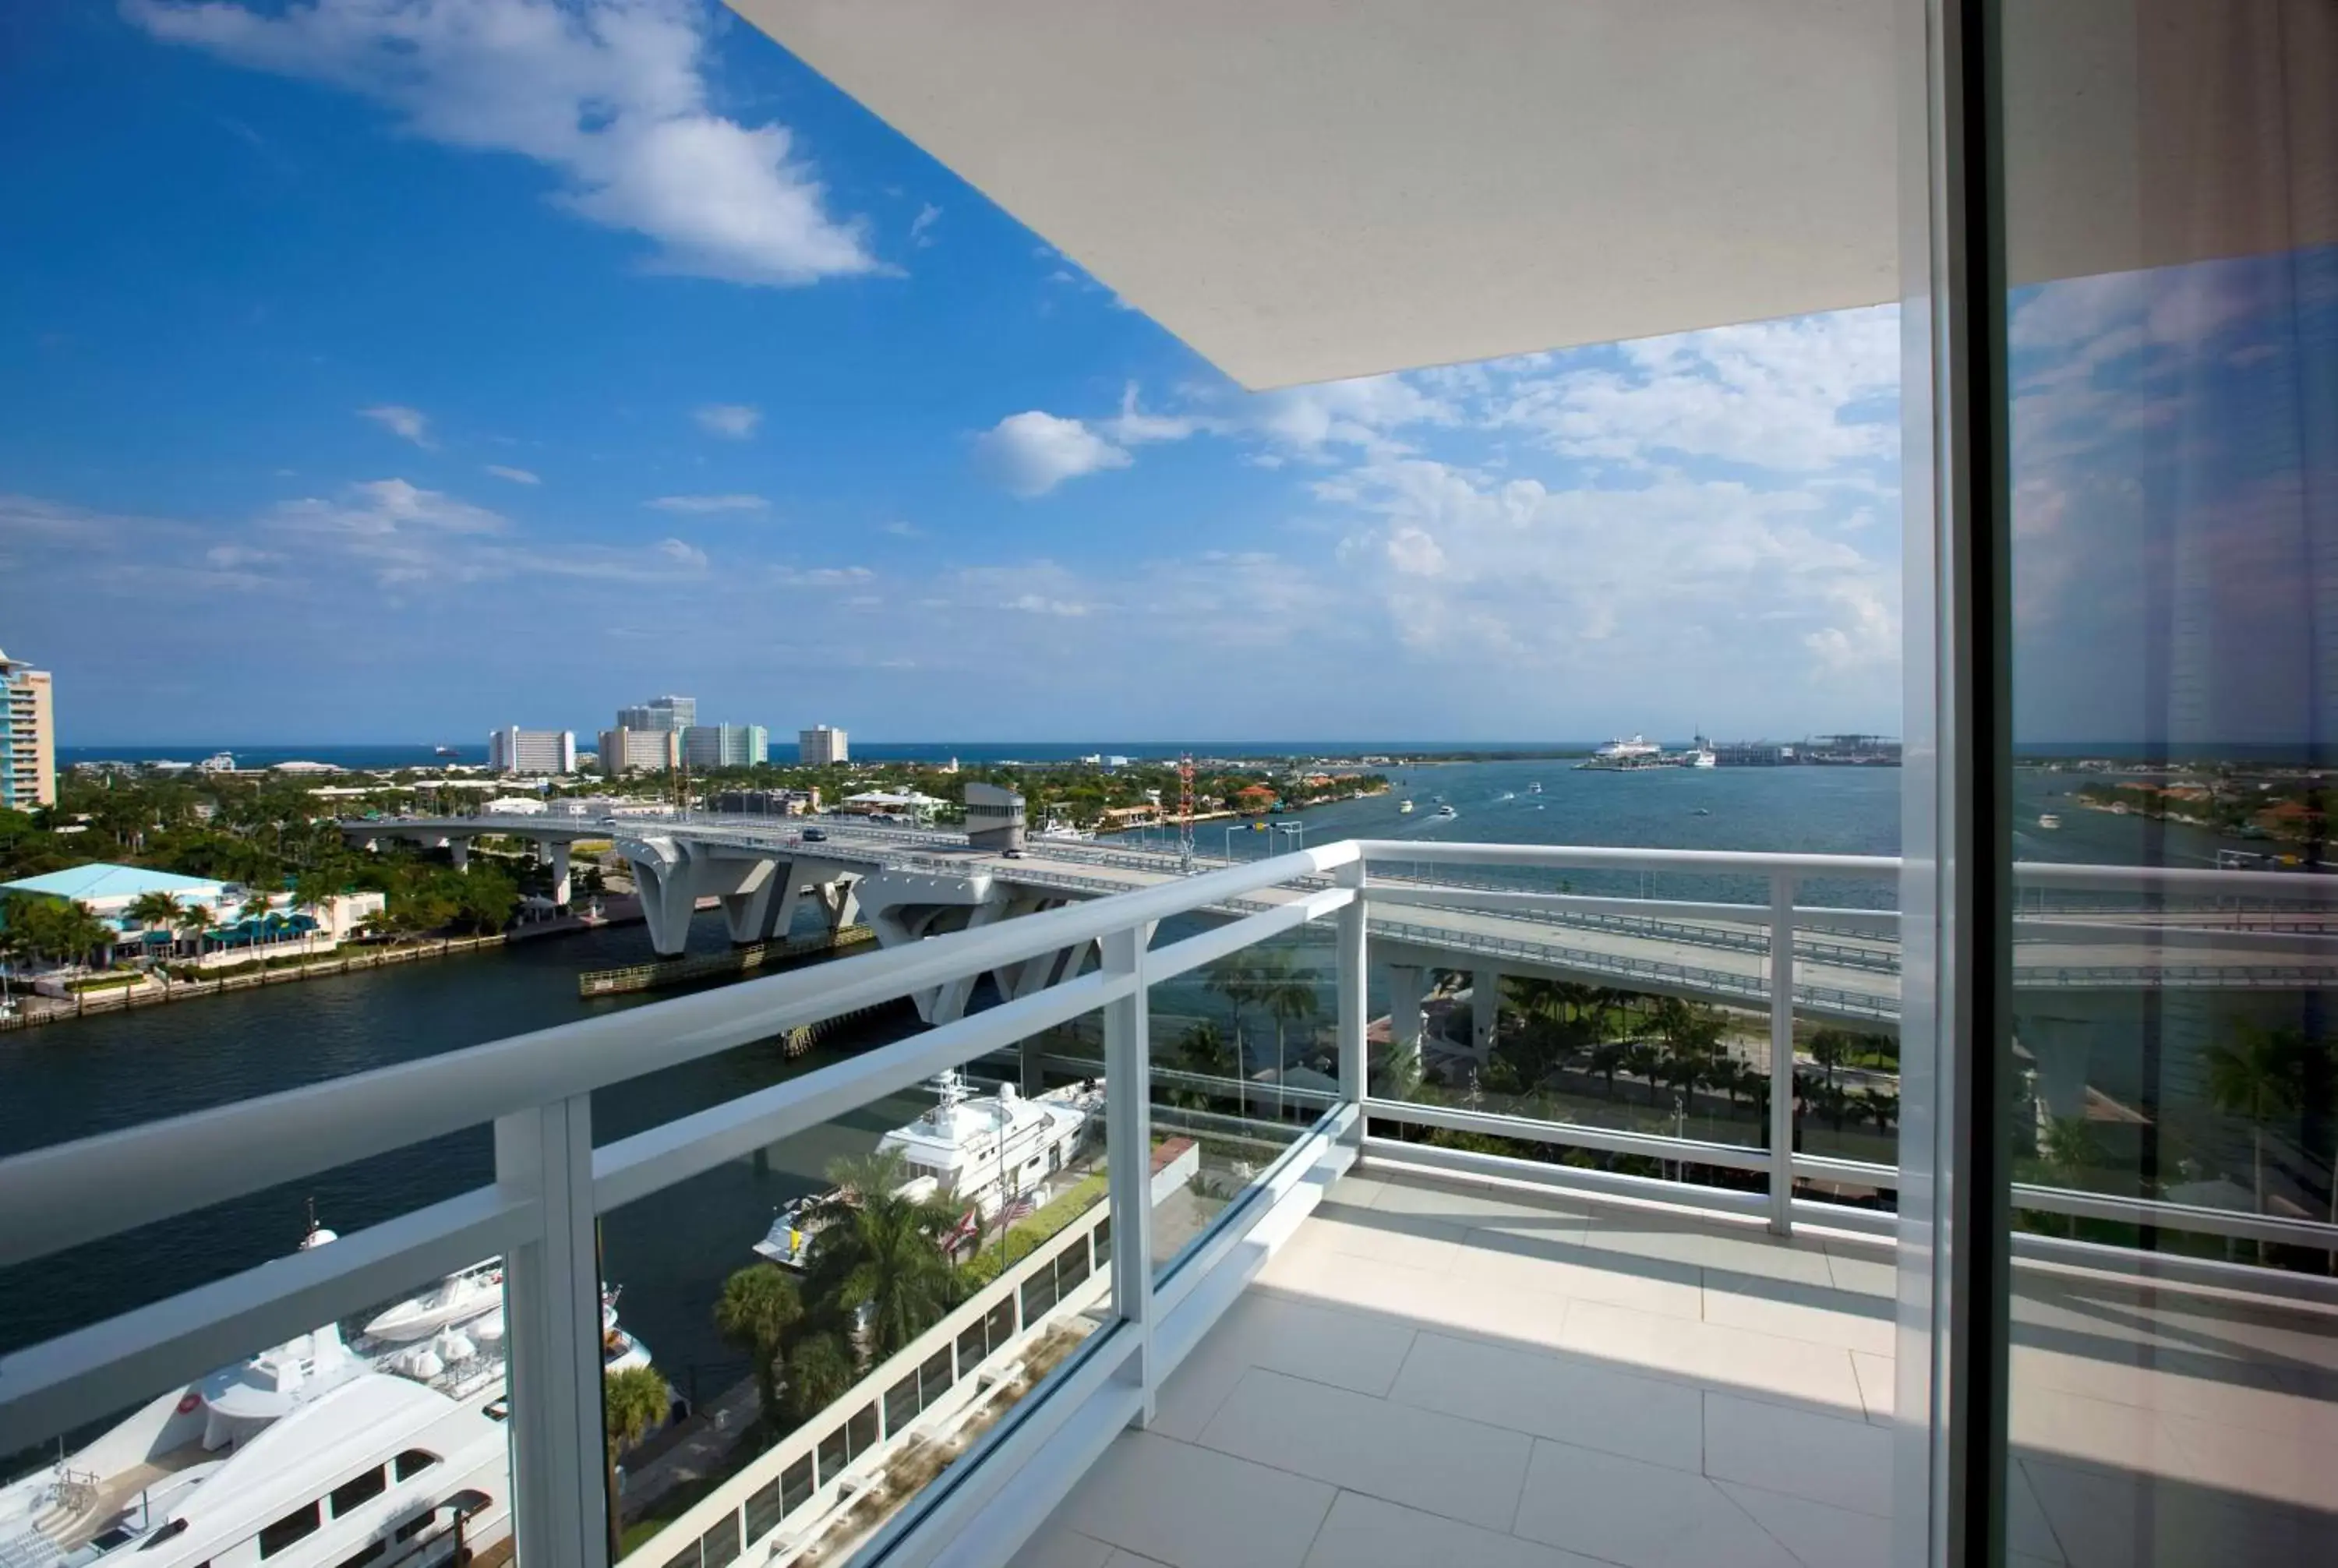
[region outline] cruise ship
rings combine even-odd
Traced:
[[[1615,739],[1595,750],[1594,758],[1617,762],[1655,758],[1661,754],[1661,745],[1647,740],[1643,734],[1636,733],[1628,739]]]

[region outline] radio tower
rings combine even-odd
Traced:
[[[1179,862],[1181,875],[1191,875],[1194,869],[1194,761],[1190,753],[1181,754],[1178,768],[1179,788]]]

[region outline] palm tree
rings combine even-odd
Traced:
[[[1286,1066],[1286,1028],[1290,1024],[1311,1018],[1319,1009],[1313,984],[1302,976],[1287,953],[1274,951],[1262,955],[1255,994],[1276,1023],[1276,1113],[1279,1121],[1282,1113],[1282,1078]]]
[[[1245,1008],[1255,999],[1259,975],[1258,965],[1248,953],[1229,957],[1212,968],[1204,985],[1225,1000],[1233,1015],[1235,1056],[1238,1065],[1243,1058],[1243,1025]]]
[[[158,888],[143,893],[133,898],[123,912],[146,930],[172,931],[181,906],[175,897],[168,892]]]
[[[29,953],[29,947],[20,929],[5,925],[0,925],[0,1003],[5,1003],[9,974],[18,960]]]
[[[1603,1077],[1607,1098],[1615,1098],[1615,1079],[1618,1069],[1625,1065],[1631,1049],[1620,1041],[1604,1040],[1593,1046],[1587,1058],[1590,1070]]]
[[[12,917],[12,923],[18,926],[30,952],[60,964],[84,959],[95,949],[110,945],[115,935],[84,905],[77,901],[43,898],[23,901],[24,907]]]
[[[909,1344],[958,1301],[962,1286],[944,1247],[959,1225],[960,1210],[949,1201],[905,1198],[898,1191],[907,1181],[907,1163],[897,1152],[881,1151],[861,1159],[839,1161],[828,1171],[838,1191],[813,1210],[819,1228],[808,1251],[807,1270],[822,1306],[850,1314],[873,1359],[881,1359]]]
[[[1185,1071],[1210,1076],[1233,1076],[1239,1073],[1239,1064],[1233,1049],[1214,1022],[1203,1020],[1188,1028],[1176,1043],[1174,1049],[1179,1065]]]
[[[851,1357],[837,1334],[823,1333],[803,1336],[787,1352],[784,1366],[788,1419],[800,1426],[843,1396],[855,1381],[856,1369]]]
[[[1851,1036],[1840,1030],[1826,1028],[1819,1030],[1812,1038],[1811,1050],[1812,1057],[1825,1070],[1827,1084],[1832,1088],[1834,1084],[1837,1068],[1847,1059],[1852,1041]]]
[[[211,909],[206,906],[192,904],[182,907],[173,918],[173,928],[181,932],[192,934],[197,957],[201,957],[204,936],[216,923]]]
[[[2298,1106],[2303,1100],[2306,1044],[2297,1031],[2267,1031],[2244,1025],[2235,1043],[2215,1042],[2203,1052],[2208,1097],[2217,1110],[2245,1118],[2250,1124],[2253,1151],[2253,1173],[2256,1211],[2264,1212],[2264,1129],[2268,1121]],[[2262,1258],[2264,1243],[2257,1244]]]
[[[713,1310],[715,1325],[722,1339],[749,1357],[758,1393],[760,1418],[767,1423],[776,1422],[780,1411],[778,1364],[788,1331],[803,1317],[803,1304],[795,1284],[776,1265],[766,1262],[743,1268],[730,1276]]]
[[[666,1418],[672,1405],[665,1380],[650,1367],[634,1367],[606,1373],[604,1379],[604,1483],[612,1562],[620,1555],[621,1528],[615,1466],[617,1452],[635,1446]]]

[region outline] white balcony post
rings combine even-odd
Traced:
[[[1367,916],[1364,890],[1367,879],[1367,864],[1361,858],[1338,869],[1337,883],[1354,890],[1355,898],[1337,914],[1336,1017],[1338,1074],[1341,1102],[1356,1110],[1354,1123],[1344,1141],[1361,1151],[1366,1123],[1361,1109],[1369,1093],[1369,1070],[1366,1047],[1369,1006],[1367,989]]]
[[[601,1291],[595,1238],[589,1094],[499,1118],[494,1133],[497,1183],[537,1198],[545,1221],[540,1237],[513,1250],[505,1259],[516,1534],[525,1560],[606,1568],[608,1554],[602,1388]]]
[[[1134,975],[1137,985],[1129,996],[1106,1004],[1104,1012],[1108,1189],[1112,1237],[1113,1301],[1115,1316],[1139,1335],[1139,1352],[1132,1363],[1144,1393],[1135,1426],[1150,1426],[1158,1378],[1152,1344],[1153,1308],[1149,1004],[1144,960],[1154,925],[1148,922],[1105,935],[1100,941],[1103,971],[1109,975]]]
[[[1780,871],[1772,877],[1768,964],[1771,1008],[1770,1051],[1770,1230],[1783,1237],[1791,1232],[1794,1079],[1793,995],[1793,876]]]

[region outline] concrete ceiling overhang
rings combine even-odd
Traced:
[[[1909,0],[729,0],[736,10],[1243,386],[1259,389],[1888,301],[1900,296],[1896,32]],[[2230,197],[2220,158],[2263,161],[2271,135],[2291,159],[2330,159],[2322,95],[2255,92],[2268,67],[2333,64],[2328,0],[2043,0],[2009,7],[2009,124],[2021,174],[2009,195],[2017,282],[2297,243],[2294,203]]]

